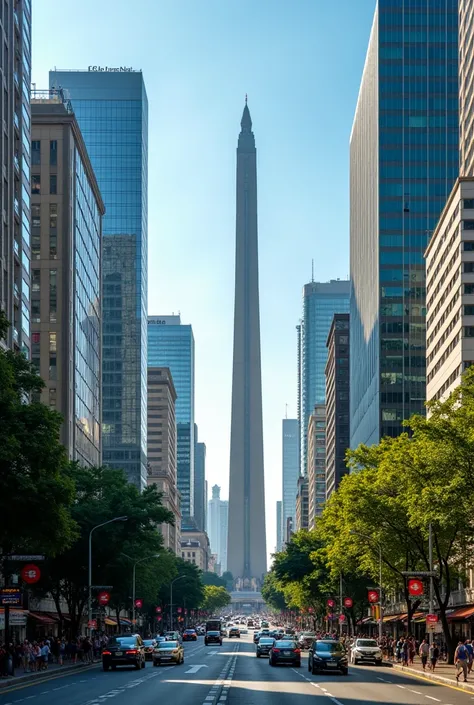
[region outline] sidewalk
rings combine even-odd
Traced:
[[[417,656],[413,665],[408,667],[404,667],[400,664],[393,662],[384,661],[385,666],[389,665],[398,671],[424,677],[424,678],[460,688],[474,693],[474,669],[468,676],[468,683],[463,683],[463,675],[461,675],[458,683],[456,680],[456,670],[454,665],[449,665],[445,662],[438,662],[434,673],[426,667],[426,671],[423,671],[420,660]]]
[[[53,663],[49,665],[47,670],[30,673],[25,673],[21,667],[15,670],[15,676],[9,676],[5,678],[0,678],[0,691],[13,685],[19,685],[31,682],[38,682],[51,677],[56,677],[62,674],[66,674],[81,669],[86,670],[100,664],[101,660],[97,660],[91,663],[81,662],[74,664],[67,663],[62,666]]]

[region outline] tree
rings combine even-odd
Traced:
[[[226,581],[215,573],[214,572],[204,571],[201,576],[201,580],[203,585],[212,585],[226,588]]]
[[[43,553],[52,556],[69,547],[77,535],[76,523],[69,510],[74,497],[74,485],[67,473],[68,460],[66,452],[59,440],[62,417],[53,410],[39,402],[29,401],[32,395],[40,392],[44,385],[34,368],[23,355],[0,347],[0,551],[3,556],[13,553]],[[4,313],[0,310],[0,341],[5,339],[8,326]],[[11,570],[9,566],[3,566],[3,571],[7,573]]]
[[[231,602],[231,597],[225,588],[212,585],[204,585],[204,596],[202,605],[202,609],[212,614],[216,613]]]
[[[278,612],[282,612],[288,608],[284,593],[281,589],[273,569],[265,575],[261,592],[263,598],[269,607]]]
[[[234,582],[234,577],[231,571],[225,571],[222,575],[222,579],[225,581],[227,590],[230,592],[233,590]]]
[[[179,557],[174,557],[174,565],[175,569],[171,579],[173,579],[180,576],[185,576],[181,579],[176,581],[173,586],[173,613],[179,607],[191,610],[196,610],[201,607],[204,596],[204,587],[201,580],[202,573],[196,565],[186,561]],[[170,586],[171,580],[162,585],[159,592],[159,604],[163,607],[163,611],[167,616],[170,606]]]

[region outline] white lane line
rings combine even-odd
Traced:
[[[418,695],[422,695],[422,693],[418,691],[414,690],[411,690],[410,688],[410,692],[411,692]]]
[[[397,684],[396,683],[396,687],[397,687],[401,689],[405,689],[405,686],[404,686]]]
[[[441,702],[441,700],[434,697],[433,696],[425,695],[426,698],[433,700],[437,702]]]

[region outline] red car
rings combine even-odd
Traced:
[[[186,629],[183,633],[182,640],[185,641],[197,641],[197,633],[195,629]]]

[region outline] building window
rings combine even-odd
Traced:
[[[464,245],[463,247],[464,251],[474,251],[474,241],[464,241]]]
[[[37,175],[33,174],[31,178],[32,178],[32,187],[31,191],[32,195],[40,195],[41,191],[40,190],[40,175]]]
[[[55,195],[57,194],[57,175],[50,174],[50,194]]]
[[[57,217],[58,219],[57,210],[57,204],[51,203],[49,207],[50,211],[50,232],[49,253],[51,259],[57,259]]]
[[[52,166],[56,166],[57,164],[57,141],[55,140],[51,140],[50,143],[50,165]]]
[[[464,315],[474,315],[474,305],[465,305],[464,308]]]
[[[462,226],[464,230],[474,230],[474,220],[463,220],[462,222]]]
[[[464,287],[464,294],[474,294],[474,284],[465,284]]]
[[[57,270],[49,270],[49,282],[50,304],[50,313],[49,318],[50,322],[57,322]]]
[[[474,273],[474,262],[465,262],[464,265],[464,272],[467,273]]]
[[[40,157],[40,141],[32,141],[31,153],[31,157],[32,163],[33,166],[40,165],[41,160]]]
[[[467,209],[474,209],[474,198],[467,198],[463,200],[463,207]]]
[[[464,336],[467,337],[474,337],[474,326],[465,326],[464,329]]]
[[[49,388],[49,406],[52,407],[56,407],[56,388]]]

